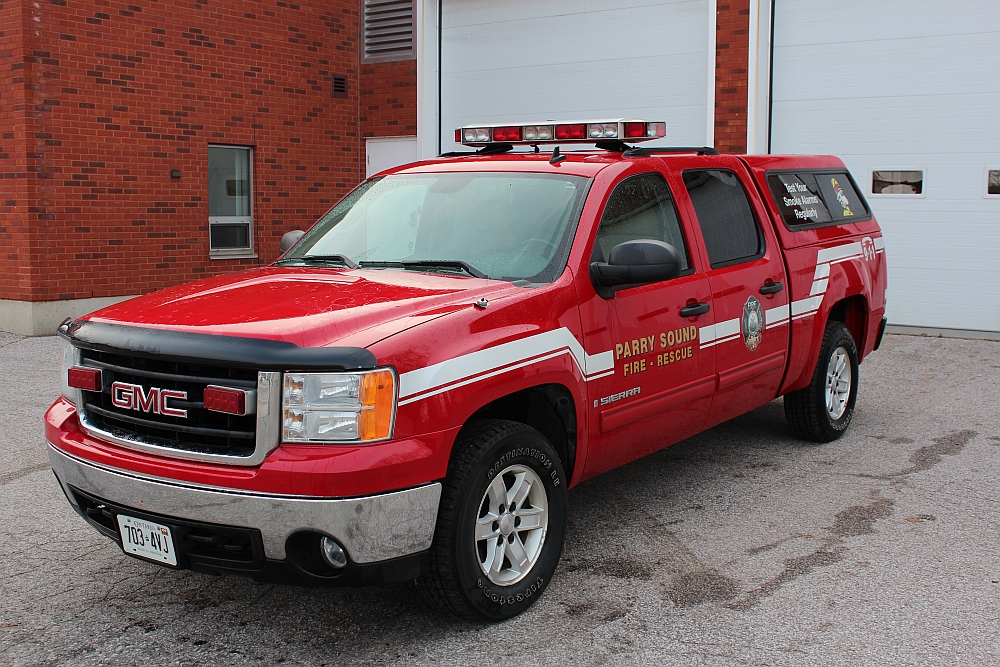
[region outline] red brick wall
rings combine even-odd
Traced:
[[[417,76],[416,59],[361,65],[360,106],[359,118],[362,137],[407,136],[415,136],[417,132]]]
[[[364,137],[416,134],[416,60],[360,65],[358,61],[359,0],[249,0],[239,3],[216,0],[41,0],[0,0],[0,298],[46,300],[135,294],[259,262],[255,260],[209,260],[206,199],[208,143],[255,146],[255,245],[262,264],[274,258],[280,236],[289,229],[304,228],[363,177]],[[716,147],[725,152],[744,152],[746,132],[748,0],[719,3],[717,20]],[[330,74],[347,75],[348,97],[337,100],[330,95]],[[182,171],[181,179],[170,179],[173,168]]]
[[[734,0],[717,3],[715,118],[715,147],[723,153],[746,153],[748,85],[749,0]]]
[[[0,3],[1,27],[30,25],[39,31],[22,59],[24,82],[11,78],[19,57],[0,55],[0,91],[25,91],[31,127],[14,130],[16,136],[32,142],[23,165],[14,160],[13,173],[28,185],[11,205],[6,194],[0,198],[7,233],[22,246],[20,219],[34,227],[33,258],[15,250],[16,259],[1,258],[0,298],[47,300],[135,294],[259,262],[255,260],[208,260],[207,145],[211,143],[255,146],[255,238],[261,264],[275,258],[282,233],[307,226],[363,176],[358,125],[358,1],[354,0],[243,1],[203,0],[42,0],[36,10],[29,1]],[[348,96],[342,100],[331,98],[331,73],[348,75]],[[10,280],[11,261],[19,268],[32,266],[31,280]],[[8,21],[20,8],[38,15]],[[182,171],[181,179],[169,178],[174,169]],[[0,113],[8,114],[7,94]]]
[[[33,65],[30,46],[25,40],[25,24],[31,20],[25,13],[28,9],[28,2],[21,0],[0,2],[0,296],[7,295],[24,298],[29,294],[32,281],[31,256],[31,232],[27,206],[29,177],[28,158],[29,117],[36,112],[27,105],[30,88],[30,69]]]

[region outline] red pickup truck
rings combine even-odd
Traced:
[[[503,619],[527,609],[551,582],[563,547],[569,487],[782,397],[790,426],[801,438],[829,442],[850,425],[858,389],[858,364],[879,345],[885,326],[886,263],[880,229],[843,162],[830,156],[732,156],[706,148],[642,148],[634,144],[664,136],[664,123],[624,119],[592,122],[463,127],[455,138],[477,149],[407,165],[368,179],[325,214],[270,266],[169,288],[63,323],[63,392],[44,417],[51,465],[73,509],[127,553],[168,567],[244,575],[266,581],[338,585],[419,579],[430,600],[465,618]],[[587,149],[540,151],[539,145],[589,143]]]

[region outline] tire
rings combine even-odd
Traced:
[[[808,387],[784,395],[784,406],[787,421],[796,435],[804,439],[819,442],[828,442],[838,439],[847,431],[853,417],[858,388],[858,354],[855,342],[849,329],[842,322],[832,321],[827,324],[821,349],[812,380]]]
[[[566,478],[558,457],[549,442],[536,430],[522,423],[500,420],[486,420],[469,423],[457,440],[443,488],[439,512],[427,569],[420,583],[429,602],[466,620],[498,621],[518,615],[534,603],[550,581],[561,557],[565,532],[567,509]]]

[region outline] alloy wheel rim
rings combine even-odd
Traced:
[[[849,354],[844,347],[838,347],[830,357],[826,373],[826,407],[830,418],[835,421],[841,418],[846,411],[850,396],[852,381],[852,371]]]
[[[519,581],[529,573],[540,556],[547,529],[548,517],[548,498],[543,482],[531,468],[513,464],[494,477],[486,489],[480,504],[475,527],[475,544],[481,571],[495,585],[510,585]]]

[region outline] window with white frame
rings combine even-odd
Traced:
[[[984,196],[989,198],[1000,197],[1000,169],[992,168],[986,168],[986,179]]]
[[[208,146],[208,190],[210,254],[214,256],[248,255],[253,253],[253,239],[251,153],[250,147],[224,146]]]
[[[924,195],[924,170],[920,169],[902,170],[889,170],[873,169],[871,173],[871,195],[889,195],[920,196]]]

